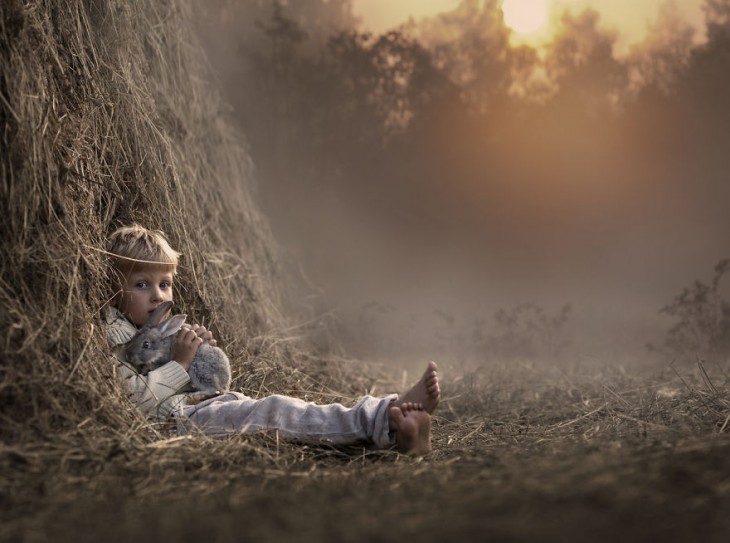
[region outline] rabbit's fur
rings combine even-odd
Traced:
[[[172,306],[173,302],[168,301],[159,305],[152,314],[147,322],[128,343],[125,349],[127,360],[139,373],[144,375],[172,360],[174,355],[176,335],[184,323],[186,315],[176,315],[159,323],[163,316]],[[229,389],[231,381],[230,363],[225,353],[219,348],[204,342],[199,348],[188,372],[193,386],[197,391],[212,393],[222,393]]]

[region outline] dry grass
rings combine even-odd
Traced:
[[[730,504],[730,443],[727,433],[728,383],[719,373],[704,381],[704,367],[669,369],[664,372],[622,372],[611,368],[549,368],[523,364],[487,367],[457,378],[445,376],[445,400],[434,423],[434,452],[426,459],[410,459],[389,451],[373,451],[356,447],[342,450],[293,444],[260,435],[218,440],[197,436],[160,440],[140,445],[91,437],[95,456],[76,443],[60,443],[37,451],[3,449],[2,471],[19,477],[6,479],[5,496],[12,496],[10,521],[3,525],[0,538],[53,534],[74,539],[127,540],[140,537],[230,541],[243,537],[270,540],[285,538],[395,541],[410,537],[431,541],[457,537],[519,541],[645,540],[649,539],[723,541],[730,524],[724,512]],[[178,518],[194,518],[192,527]]]
[[[131,538],[234,541],[242,535],[274,539],[295,534],[310,539],[439,539],[473,535],[510,540],[583,540],[580,528],[601,527],[607,540],[625,528],[639,540],[643,534],[700,535],[709,540],[729,523],[715,513],[730,505],[729,383],[723,375],[708,376],[703,367],[646,374],[608,369],[545,369],[524,364],[486,367],[460,378],[446,370],[445,401],[435,422],[434,454],[426,460],[409,460],[392,452],[300,446],[264,436],[214,440],[199,436],[171,438],[135,413],[115,385],[98,316],[108,297],[102,241],[115,226],[135,220],[164,231],[185,255],[176,298],[194,319],[213,327],[234,364],[234,387],[256,397],[277,391],[315,400],[350,400],[390,381],[384,368],[333,357],[313,356],[306,347],[305,331],[279,314],[282,280],[268,226],[252,202],[252,168],[242,140],[228,127],[226,109],[205,82],[206,67],[187,23],[187,3],[159,1],[4,0],[0,11],[0,166],[2,170],[0,296],[1,368],[0,540],[127,540]]]

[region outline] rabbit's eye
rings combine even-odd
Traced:
[[[145,340],[142,345],[143,348],[145,349],[149,349],[151,344],[149,340]]]

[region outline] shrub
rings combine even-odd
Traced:
[[[669,329],[664,344],[667,351],[675,355],[698,353],[721,355],[730,354],[730,301],[724,299],[722,291],[723,281],[730,271],[730,259],[723,259],[715,266],[712,280],[709,285],[697,280],[689,287],[684,289],[671,303],[662,308],[660,312],[674,318],[677,322]]]

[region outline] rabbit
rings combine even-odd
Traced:
[[[162,317],[172,307],[173,302],[167,301],[160,304],[151,315],[148,321],[127,344],[125,352],[128,361],[140,374],[145,375],[150,371],[162,366],[173,359],[177,333],[183,325],[186,318],[185,314],[173,316],[161,322]],[[200,346],[188,371],[192,385],[198,391],[211,394],[218,394],[228,390],[231,383],[231,371],[229,359],[221,349],[204,342]]]

